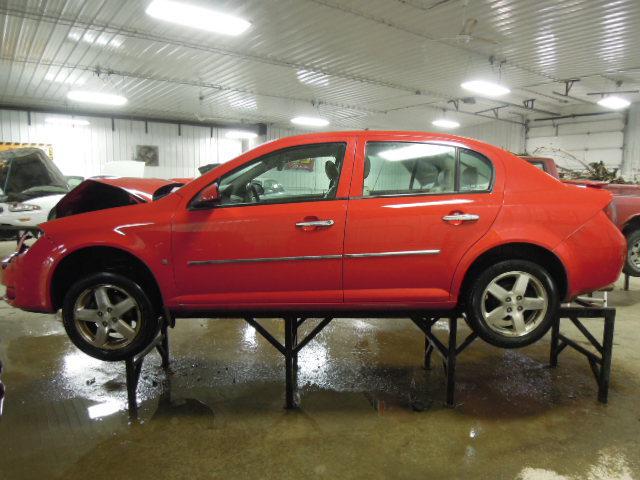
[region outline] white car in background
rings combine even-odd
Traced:
[[[19,232],[33,229],[41,223],[46,221],[50,211],[69,190],[69,186],[66,179],[48,156],[41,150],[37,148],[19,148],[0,152],[0,234],[5,238],[15,237]]]

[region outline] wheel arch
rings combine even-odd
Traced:
[[[61,308],[65,293],[71,285],[84,276],[99,272],[109,272],[122,274],[141,284],[146,289],[154,307],[160,313],[164,303],[162,293],[155,275],[145,262],[138,257],[125,249],[109,246],[88,246],[73,251],[69,253],[57,263],[51,277],[50,290],[51,304],[55,310]]]
[[[626,237],[634,231],[639,230],[640,230],[640,214],[639,214],[632,217],[626,221],[622,229],[622,232],[625,236]]]
[[[522,242],[512,242],[498,245],[491,248],[478,255],[471,263],[463,278],[458,291],[458,301],[461,305],[464,301],[464,296],[460,294],[467,291],[471,283],[486,267],[497,262],[505,260],[523,260],[532,261],[546,268],[554,280],[558,289],[559,298],[563,299],[566,297],[569,285],[569,281],[566,269],[560,258],[550,250],[537,244]]]

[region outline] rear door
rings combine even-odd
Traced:
[[[345,302],[358,303],[381,302],[397,302],[406,304],[427,302],[432,303],[445,302],[450,299],[450,288],[455,269],[465,252],[486,233],[496,217],[502,202],[502,193],[494,190],[494,167],[489,159],[476,152],[452,144],[420,142],[400,142],[390,141],[371,141],[359,145],[351,192],[345,237],[344,281]]]

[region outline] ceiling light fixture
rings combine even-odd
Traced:
[[[68,118],[62,117],[48,117],[45,119],[45,123],[54,125],[69,126],[84,126],[91,125],[89,121],[81,119]]]
[[[510,93],[510,89],[502,85],[495,83],[487,81],[481,80],[474,80],[470,81],[464,82],[460,85],[463,89],[479,94],[491,97],[496,97],[505,95]]]
[[[121,106],[127,103],[128,99],[123,96],[98,92],[77,90],[68,91],[67,98],[70,100],[85,103],[90,103],[104,105]]]
[[[631,102],[621,97],[614,95],[608,95],[599,100],[597,103],[601,106],[609,109],[618,110],[626,108],[630,105]]]
[[[329,121],[325,119],[317,117],[299,116],[291,119],[291,123],[298,125],[304,126],[317,127],[324,127],[329,125]]]
[[[208,9],[180,2],[168,0],[155,0],[146,8],[146,13],[155,18],[189,27],[205,30],[211,32],[235,36],[240,35],[250,27],[251,23],[241,18],[225,14]]]
[[[243,130],[231,130],[226,132],[225,137],[229,139],[241,139],[239,140],[248,139],[253,139],[257,137],[257,133],[249,131]]]
[[[460,124],[457,122],[452,120],[441,118],[442,119],[437,119],[432,122],[432,125],[442,128],[454,129],[460,127]]]

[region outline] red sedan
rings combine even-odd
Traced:
[[[625,256],[625,239],[604,213],[612,198],[608,192],[565,185],[512,154],[491,145],[447,134],[359,131],[315,134],[286,138],[260,146],[177,189],[169,189],[149,202],[80,213],[60,209],[56,219],[41,225],[42,235],[32,246],[23,248],[3,263],[3,282],[7,287],[7,301],[18,308],[44,313],[62,309],[65,328],[72,341],[85,352],[100,359],[119,360],[142,350],[157,332],[160,316],[170,314],[178,317],[222,315],[226,316],[283,314],[352,316],[375,315],[398,316],[457,309],[486,341],[502,347],[517,347],[533,343],[547,331],[559,302],[613,283],[619,275]]]

